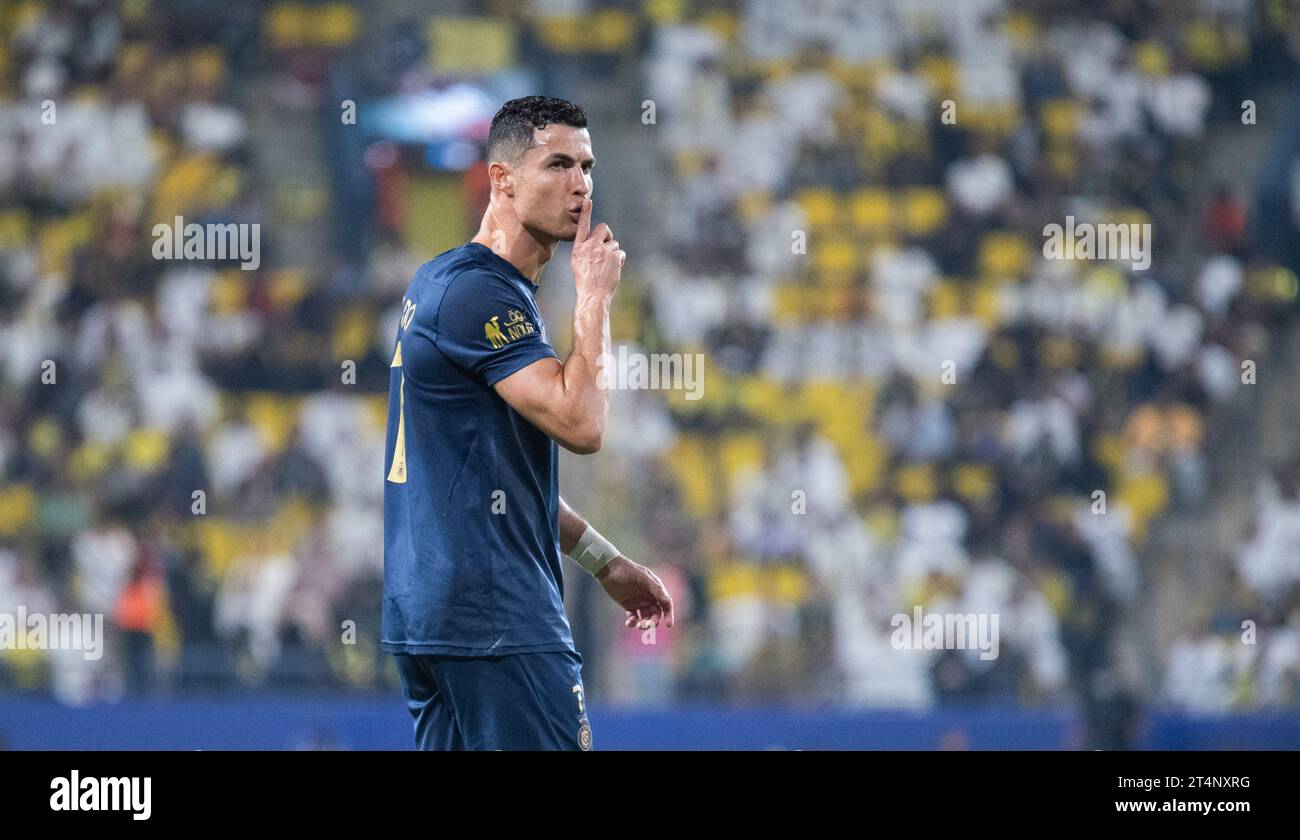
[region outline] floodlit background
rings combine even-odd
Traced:
[[[594,582],[566,561],[568,607],[584,670],[596,747],[1300,747],[1300,348],[1295,331],[1300,250],[1300,8],[1281,0],[1113,0],[1088,4],[986,0],[751,0],[260,2],[253,0],[0,0],[0,614],[102,613],[105,652],[0,649],[0,741],[11,747],[398,747],[413,743],[391,660],[377,648],[382,567],[383,438],[389,363],[402,294],[418,264],[472,236],[488,199],[482,149],[491,116],[507,98],[537,93],[569,98],[587,110],[596,158],[594,208],[630,254],[614,303],[613,338],[633,352],[704,354],[703,399],[677,391],[615,391],[604,450],[590,458],[561,454],[562,494],[630,557],[656,569],[676,598],[680,622],[645,642]],[[259,262],[156,259],[155,224],[259,224]],[[1046,259],[1047,227],[1068,220],[1149,229],[1149,269],[1120,260]],[[924,613],[998,616],[999,651],[898,649],[893,617]],[[565,245],[545,271],[539,298],[557,351],[568,355],[572,280]]]

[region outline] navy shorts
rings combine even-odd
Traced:
[[[581,655],[571,651],[476,657],[397,653],[395,657],[408,710],[414,719],[415,741],[419,750],[591,750],[592,736],[586,712],[581,675]]]

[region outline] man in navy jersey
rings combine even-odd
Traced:
[[[600,360],[610,352],[609,310],[625,257],[606,223],[591,227],[592,153],[585,113],[565,100],[535,96],[511,100],[492,119],[487,145],[491,200],[476,237],[420,266],[406,294],[392,361],[385,466],[385,564],[381,647],[395,654],[419,749],[591,749],[580,667],[563,604],[562,552],[596,577],[610,597],[627,610],[626,627],[638,630],[674,622],[672,599],[655,573],[625,557],[558,497],[557,443],[578,454],[594,454],[602,445],[609,395],[598,377]],[[572,352],[562,363],[551,346],[535,299],[541,271],[560,241],[573,241],[572,266],[576,291]]]

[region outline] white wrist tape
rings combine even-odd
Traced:
[[[572,552],[566,555],[593,576],[598,572],[619,554],[618,549],[590,525],[588,525]]]

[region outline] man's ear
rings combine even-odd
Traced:
[[[501,161],[493,161],[488,166],[489,181],[492,187],[503,191],[507,195],[513,198],[514,180],[514,172],[511,166]]]

